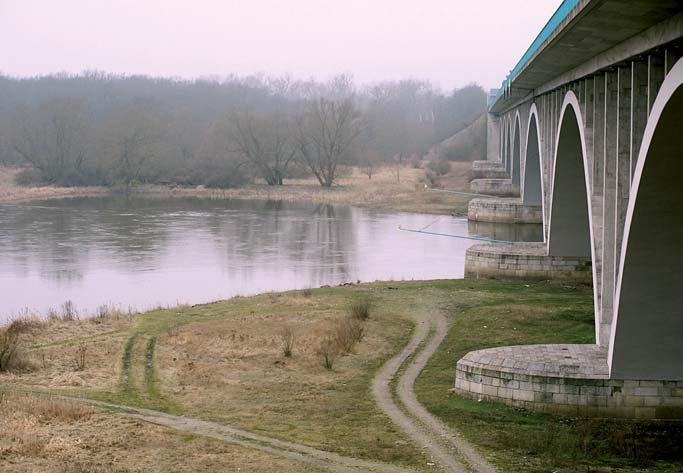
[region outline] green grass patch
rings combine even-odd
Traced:
[[[456,361],[469,351],[507,345],[556,343],[594,343],[593,301],[591,288],[561,284],[484,281],[454,281],[449,299],[443,301],[441,309],[450,316],[451,327],[445,340],[418,379],[416,385],[417,397],[431,412],[462,433],[486,455],[501,471],[526,473],[557,472],[664,472],[683,471],[683,463],[673,463],[680,458],[683,435],[683,424],[591,419],[577,419],[536,413],[499,404],[467,400],[450,393],[454,381]]]

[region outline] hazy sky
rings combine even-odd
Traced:
[[[243,75],[261,72],[276,75],[288,73],[295,77],[324,79],[338,72],[350,72],[360,82],[411,77],[428,79],[445,88],[477,82],[488,88],[497,86],[517,61],[559,4],[558,0],[174,0],[0,0],[0,71],[5,74],[24,76],[62,71],[73,72],[96,69],[111,72],[185,77],[236,74]]]

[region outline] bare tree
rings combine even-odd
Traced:
[[[108,135],[104,140],[106,150],[111,156],[110,160],[114,162],[113,171],[113,182],[125,185],[127,188],[139,181],[146,165],[161,154],[159,149],[162,138],[162,131],[159,113],[152,104],[138,102],[122,108],[116,112],[112,122],[110,123]]]
[[[298,135],[298,147],[302,161],[316,177],[323,187],[331,187],[337,176],[338,167],[349,159],[352,146],[362,131],[362,120],[353,103],[353,98],[349,97],[338,100],[332,100],[321,98],[309,102],[299,120]]]
[[[268,185],[282,185],[286,174],[287,168],[296,155],[296,151],[290,117],[282,112],[277,112],[258,115],[248,112],[244,112],[233,116],[233,126],[232,141],[239,153],[250,162],[260,176],[265,180]]]
[[[66,183],[70,174],[76,174],[80,169],[85,158],[85,131],[82,107],[80,101],[69,99],[49,101],[43,104],[34,111],[25,110],[19,120],[21,125],[13,143],[14,151],[24,160],[40,171],[47,182],[56,183]]]

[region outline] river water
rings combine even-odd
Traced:
[[[530,240],[541,238],[540,226],[524,227],[468,224],[467,219],[303,203],[230,200],[114,198],[109,197],[56,200],[19,205],[0,205],[0,321],[27,310],[42,313],[71,299],[83,316],[91,315],[99,305],[108,304],[137,309],[188,303],[197,303],[262,292],[305,288],[359,281],[463,278],[465,249],[474,241],[401,231],[398,227],[458,235],[476,234],[499,239]]]

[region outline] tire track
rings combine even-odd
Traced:
[[[67,401],[75,401],[101,408],[118,411],[120,415],[157,425],[192,434],[211,438],[225,442],[260,451],[287,459],[301,462],[318,467],[326,471],[331,471],[343,473],[373,472],[384,473],[411,473],[413,470],[384,463],[344,456],[305,445],[278,439],[232,427],[216,422],[165,413],[160,411],[76,397],[50,394],[43,392],[18,390],[11,390],[18,393],[44,396]]]
[[[373,393],[381,409],[419,445],[424,446],[429,452],[434,462],[440,466],[442,470],[454,473],[495,473],[495,469],[463,438],[426,410],[418,401],[414,389],[415,380],[443,341],[448,331],[447,319],[437,311],[431,311],[427,316],[419,318],[414,334],[410,341],[400,353],[388,361],[380,370],[373,383]],[[429,341],[409,363],[398,379],[397,394],[401,407],[395,402],[391,388],[391,382],[397,378],[399,370],[427,339],[432,330],[434,334]]]

